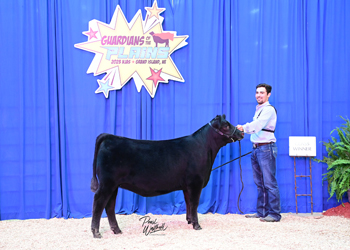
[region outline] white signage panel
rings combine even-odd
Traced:
[[[289,156],[308,157],[315,157],[316,155],[316,137],[314,136],[290,136],[289,139]]]

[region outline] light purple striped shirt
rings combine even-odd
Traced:
[[[267,106],[271,104],[267,100],[267,102],[261,105],[257,105],[255,114],[252,122],[243,125],[244,133],[251,134],[250,139],[252,143],[259,143],[276,142],[275,134],[270,132],[264,131],[261,129],[275,130],[277,119],[277,115],[275,109],[271,106]]]

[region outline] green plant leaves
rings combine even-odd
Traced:
[[[333,164],[332,162],[328,167],[327,170],[330,169],[335,166],[345,164],[349,164],[350,167],[350,160],[338,159],[334,161],[333,160]]]
[[[350,188],[350,121],[348,118],[346,119],[340,116],[345,122],[345,123],[331,131],[331,134],[336,131],[339,137],[340,141],[338,141],[333,135],[328,142],[323,142],[323,144],[326,148],[327,154],[328,157],[325,157],[321,160],[315,158],[314,160],[318,162],[326,163],[328,165],[327,172],[323,174],[323,181],[328,180],[328,191],[330,195],[329,199],[335,194],[338,201],[342,199],[343,194]]]

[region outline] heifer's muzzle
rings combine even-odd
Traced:
[[[226,137],[234,142],[238,140],[238,141],[242,139],[243,139],[243,135],[241,131],[240,131],[234,126],[233,125],[234,129],[231,134],[226,134],[221,131],[217,129],[212,126],[211,122],[207,123],[214,129],[214,131],[221,135]],[[240,134],[240,136],[237,136],[241,138],[234,140],[236,139],[232,136],[236,134],[234,133],[236,133],[239,132]]]

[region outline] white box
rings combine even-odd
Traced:
[[[289,139],[289,156],[308,157],[315,157],[316,155],[316,137],[314,136],[290,136]]]

